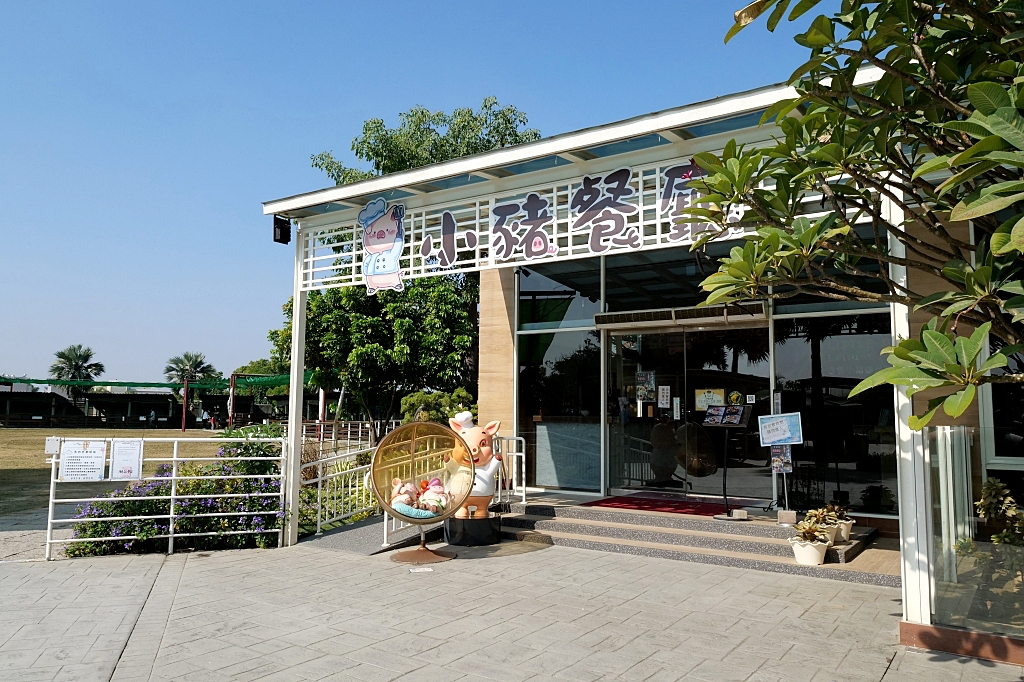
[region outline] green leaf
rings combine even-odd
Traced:
[[[799,44],[812,49],[825,47],[834,42],[834,27],[830,19],[824,15],[819,15],[812,22],[806,33],[794,37]]]
[[[952,158],[949,163],[950,167],[961,165],[972,159],[979,153],[993,151],[1002,151],[1009,148],[1009,145],[1000,137],[996,135],[991,135],[980,141],[968,149]]]
[[[980,112],[986,116],[992,114],[999,108],[1011,106],[1011,100],[1005,89],[997,83],[989,82],[973,83],[967,87],[968,97],[972,105]]]
[[[993,369],[999,368],[1007,366],[1008,362],[1006,356],[1001,354],[995,354],[991,356],[983,363],[978,367],[978,373],[983,374]]]
[[[951,417],[956,418],[960,416],[966,411],[973,401],[977,391],[976,385],[970,384],[968,386],[952,394],[945,399],[943,403],[943,409],[945,413]]]
[[[981,119],[977,118],[977,114],[973,114],[970,119],[957,121],[952,121],[948,122],[943,125],[944,129],[958,132],[962,132],[976,139],[982,139],[994,133],[987,127],[987,120],[983,126]]]
[[[852,397],[864,391],[889,382],[889,376],[891,376],[898,370],[904,369],[903,365],[898,367],[890,367],[880,370],[865,378],[854,387],[848,395]]]
[[[798,18],[817,5],[822,0],[800,0],[800,1],[789,15],[788,20],[792,21]]]
[[[1009,106],[997,109],[994,113],[986,117],[987,126],[992,133],[998,135],[1018,149],[1024,150],[1024,118],[1020,115],[1015,107]]]
[[[779,22],[784,15],[786,10],[790,4],[791,0],[781,0],[776,7],[770,16],[767,22],[767,29],[773,33]]]
[[[1024,193],[1017,193],[1007,196],[999,196],[991,194],[974,199],[970,202],[966,199],[958,203],[952,210],[949,218],[956,221],[972,219],[993,213],[1024,199]]]
[[[997,289],[1002,292],[1017,295],[1024,296],[1024,281],[1018,280],[1015,280],[1004,283]]]
[[[913,174],[912,178],[914,179],[938,170],[947,170],[949,167],[949,162],[952,157],[951,155],[943,155],[931,159],[920,166]]]
[[[977,338],[975,333],[970,337],[958,337],[955,342],[955,346],[957,357],[959,364],[965,367],[973,366],[977,357],[980,353],[983,347],[985,337],[984,335]]]
[[[942,399],[938,399],[937,401],[934,400],[929,402],[930,409],[923,415],[919,417],[915,415],[910,416],[908,420],[909,427],[913,430],[919,430],[928,424],[935,415],[937,411],[942,404]],[[934,407],[932,406],[934,402]]]
[[[956,355],[953,343],[945,334],[935,331],[925,329],[921,334],[922,340],[930,353],[937,354],[942,357],[944,362],[956,363]]]

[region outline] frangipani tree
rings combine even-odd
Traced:
[[[684,220],[710,225],[694,248],[724,236],[729,228],[744,227],[752,231],[743,247],[734,247],[716,272],[703,282],[709,304],[751,299],[782,299],[809,294],[831,300],[900,303],[935,315],[918,337],[884,350],[891,366],[858,384],[853,394],[884,383],[907,387],[910,394],[926,389],[947,389],[910,423],[915,429],[927,424],[941,407],[948,416],[959,417],[973,401],[979,385],[990,382],[1024,383],[1024,374],[988,374],[1005,365],[1024,339],[1024,284],[1021,271],[1024,234],[1024,2],[944,2],[843,0],[834,14],[817,16],[795,40],[809,50],[809,59],[790,76],[798,96],[770,107],[762,119],[779,125],[774,144],[751,149],[729,142],[722,154],[698,153],[693,160],[706,174],[690,182],[702,196]],[[758,0],[737,12],[727,40],[763,14],[772,32],[783,18],[796,19],[817,6],[821,0]],[[1001,348],[979,365],[989,333]],[[740,223],[726,221],[738,205],[744,208]],[[874,67],[878,78],[864,79],[863,68]],[[939,282],[939,292],[923,288],[927,282]]]

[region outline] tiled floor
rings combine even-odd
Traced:
[[[171,556],[122,557],[0,564],[0,680],[266,680],[406,680],[481,681],[570,680],[837,681],[842,680],[927,682],[1021,680],[1021,668],[904,649],[896,644],[901,595],[897,589],[644,557],[510,542],[493,548],[459,549],[460,558],[417,573],[385,556],[368,556],[312,542],[285,549],[230,551]]]

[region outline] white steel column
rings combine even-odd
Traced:
[[[607,495],[609,487],[610,461],[608,430],[608,409],[607,405],[608,389],[608,333],[606,329],[601,329],[599,342],[600,362],[600,388],[601,394],[599,402],[600,442],[600,495]],[[606,258],[603,254],[600,258],[600,295],[599,308],[601,313],[605,313],[606,285]]]
[[[930,537],[929,498],[930,466],[921,433],[909,429],[909,419],[913,414],[912,400],[907,397],[905,387],[894,388],[896,403],[896,429],[898,448],[897,468],[901,563],[904,621],[920,624],[931,624]],[[910,308],[904,304],[891,304],[890,309],[893,344],[911,337]],[[905,217],[902,210],[883,197],[883,210],[891,224],[901,225]],[[905,285],[907,281],[906,267],[891,265],[890,276],[897,284]],[[905,257],[905,246],[891,236],[889,242],[890,253],[897,257]]]
[[[296,244],[292,318],[292,339],[289,389],[288,446],[287,472],[284,479],[287,490],[288,525],[284,544],[288,546],[296,543],[298,538],[299,491],[301,480],[301,460],[303,437],[305,323],[306,323],[307,292],[302,289],[302,277],[305,237],[300,227],[296,232]]]

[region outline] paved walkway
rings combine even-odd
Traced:
[[[461,551],[458,559],[416,573],[383,555],[369,556],[312,542],[286,549],[230,551],[170,556],[118,557],[0,564],[0,679],[11,682],[23,680],[191,680],[215,682],[230,680],[316,680],[486,682],[631,680],[774,681],[968,682],[1023,679],[1021,668],[904,649],[896,644],[901,594],[894,589],[651,558],[518,543]]]
[[[0,517],[0,561],[32,560],[44,558],[47,517],[47,509],[32,511],[25,511]],[[71,538],[72,530],[66,526],[54,529],[54,538],[59,539]],[[62,545],[54,548],[55,555],[62,553]]]

